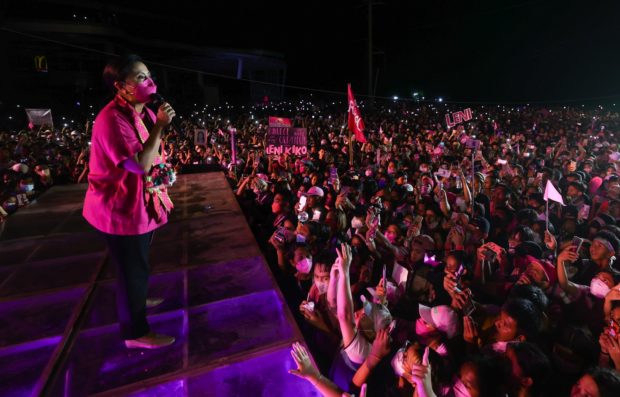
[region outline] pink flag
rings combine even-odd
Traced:
[[[357,141],[361,143],[366,143],[366,139],[364,133],[364,123],[362,119],[351,89],[351,84],[348,84],[348,102],[349,106],[348,111],[348,127],[355,135]]]
[[[558,192],[550,180],[547,180],[547,182],[544,194],[544,199],[547,201],[551,200],[559,203],[564,206],[565,205],[563,201],[562,195]]]

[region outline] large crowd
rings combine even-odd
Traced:
[[[313,359],[302,345],[294,345],[292,355],[298,366],[290,372],[311,382],[327,397],[365,392],[367,396],[620,396],[620,267],[615,264],[620,247],[620,150],[616,134],[620,134],[620,117],[614,106],[475,106],[472,120],[447,129],[444,116],[454,105],[393,102],[362,106],[367,143],[348,142],[346,103],[302,101],[244,106],[212,106],[193,110],[166,139],[166,158],[180,172],[209,165],[225,170],[259,244],[300,324]],[[0,132],[0,219],[5,219],[54,184],[86,182],[88,173],[89,125],[82,129],[41,129]],[[294,126],[307,128],[308,154],[303,156],[264,154],[268,115],[290,117]],[[564,204],[544,199],[548,181],[561,193]],[[232,157],[229,128],[236,128],[236,163]],[[205,135],[197,142],[196,130],[204,130]]]

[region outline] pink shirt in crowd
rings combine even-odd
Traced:
[[[84,202],[83,215],[92,226],[105,233],[116,235],[137,235],[149,232],[167,223],[167,214],[163,209],[159,220],[147,212],[144,190],[144,176],[132,173],[124,169],[121,164],[125,159],[134,158],[136,154],[142,151],[143,146],[138,137],[137,131],[133,124],[133,117],[112,100],[97,116],[93,127],[88,179],[89,185]],[[142,118],[148,117],[154,122],[156,117],[151,110],[145,107]]]

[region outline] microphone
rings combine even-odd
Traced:
[[[154,94],[150,94],[150,98],[154,106],[158,108],[158,107],[166,101],[163,96],[157,93],[152,93]],[[181,135],[181,129],[178,123],[176,116],[171,120],[171,125],[174,130],[176,130],[177,134]]]

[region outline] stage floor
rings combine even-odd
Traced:
[[[115,272],[108,259],[105,247],[100,238],[80,215],[86,185],[57,186],[49,190],[35,203],[10,217],[0,240],[0,396],[219,396],[319,396],[310,384],[286,372],[295,366],[289,353],[292,342],[303,339],[234,197],[222,173],[180,175],[171,193],[175,207],[168,224],[156,232],[151,251],[152,274],[149,295],[166,299],[161,305],[149,311],[149,321],[154,331],[176,336],[175,345],[157,350],[127,350],[120,339],[115,307]]]

